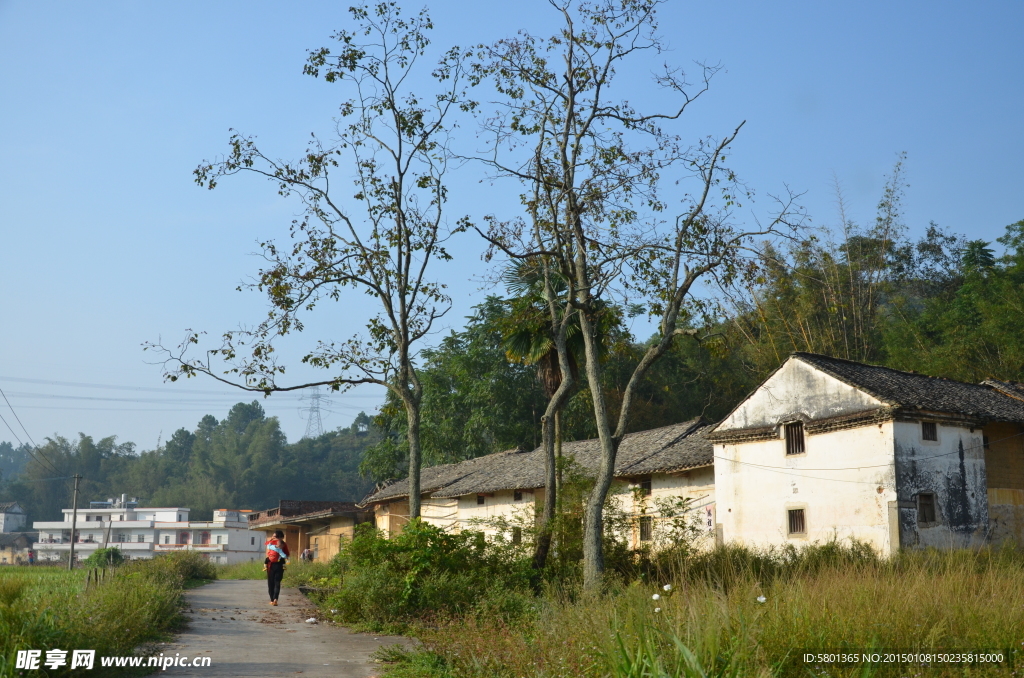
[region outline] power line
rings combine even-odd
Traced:
[[[18,442],[20,446],[24,447],[27,446],[20,438],[1,413],[0,416],[0,421],[2,421]],[[36,445],[35,450],[39,452],[40,456],[45,460],[47,465],[56,473],[61,473],[42,453]],[[30,457],[41,466],[43,466],[43,464],[35,454],[31,446],[27,451]]]
[[[6,395],[0,387],[0,392],[15,418],[33,445],[38,448],[38,444],[32,438],[30,434],[21,421],[13,407],[8,400]]]
[[[771,466],[742,461],[713,454],[714,459],[753,467],[768,471],[809,479],[862,484],[877,485],[876,481],[862,481],[804,475],[802,471],[844,471],[877,468],[889,468],[895,466],[896,460],[890,463],[875,465],[864,465],[853,467],[821,468],[812,468],[800,469],[789,467]],[[913,457],[910,461],[922,461],[949,456],[960,453],[959,449],[954,451],[925,457]],[[1024,432],[1020,432],[994,441],[990,441],[989,445],[1022,436]],[[971,445],[964,448],[964,452],[971,450],[978,449],[979,445]],[[981,446],[983,450],[985,446],[983,442]]]
[[[6,394],[0,388],[0,393],[7,404],[18,423],[25,433],[35,450],[46,462],[49,467],[56,473],[61,473],[51,461],[47,458],[38,445],[31,436],[7,398]],[[5,425],[10,429],[13,435],[14,432],[8,423],[4,420]],[[32,457],[38,461],[31,449],[29,452]],[[19,436],[15,435],[16,439]],[[19,438],[19,443],[21,442]]]
[[[228,398],[233,397],[241,391],[235,390],[221,391],[179,388],[175,386],[155,387],[128,386],[83,382],[74,382],[27,378],[0,376],[0,381],[4,381],[24,383],[50,385],[66,387],[154,392],[159,393],[192,394],[222,396]],[[279,398],[297,398],[300,394],[289,392],[281,392],[274,395]],[[336,394],[335,397],[352,398],[371,397],[352,394]]]

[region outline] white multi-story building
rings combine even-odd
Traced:
[[[181,507],[138,508],[135,501],[93,502],[89,508],[79,508],[75,530],[75,560],[85,559],[98,548],[117,547],[129,559],[149,559],[156,554],[182,550],[193,550],[205,554],[212,563],[229,564],[260,559],[263,554],[264,532],[248,529],[248,511],[221,509],[213,511],[213,521],[189,521],[190,509]],[[59,560],[62,554],[70,551],[72,538],[71,533],[73,509],[63,509],[63,521],[36,521],[33,528],[39,532],[39,539],[34,546],[39,560]]]

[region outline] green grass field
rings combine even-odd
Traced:
[[[147,644],[165,637],[182,623],[182,595],[188,582],[217,576],[212,566],[195,553],[188,552],[129,563],[106,571],[105,576],[92,578],[99,570],[79,569],[70,572],[57,567],[37,566],[11,566],[0,568],[0,677],[22,675],[14,668],[17,650],[94,649],[97,655],[131,655]],[[58,670],[38,675],[69,675]],[[98,666],[89,675],[105,675]]]

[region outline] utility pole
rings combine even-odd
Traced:
[[[73,500],[73,509],[71,533],[71,542],[69,560],[69,565],[68,569],[72,570],[74,566],[75,546],[75,535],[77,520],[77,509],[79,489],[79,482],[82,476],[76,473],[73,477],[75,482]]]

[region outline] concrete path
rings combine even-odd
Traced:
[[[345,678],[369,678],[377,674],[379,667],[368,656],[381,646],[407,642],[404,638],[352,633],[347,629],[322,622],[314,624],[304,622],[315,614],[315,607],[295,588],[282,588],[278,607],[269,607],[265,580],[219,580],[188,592],[190,625],[177,641],[159,647],[164,656],[211,657],[211,666],[197,668],[171,667],[154,674],[211,678],[226,676],[255,678],[285,676]]]

